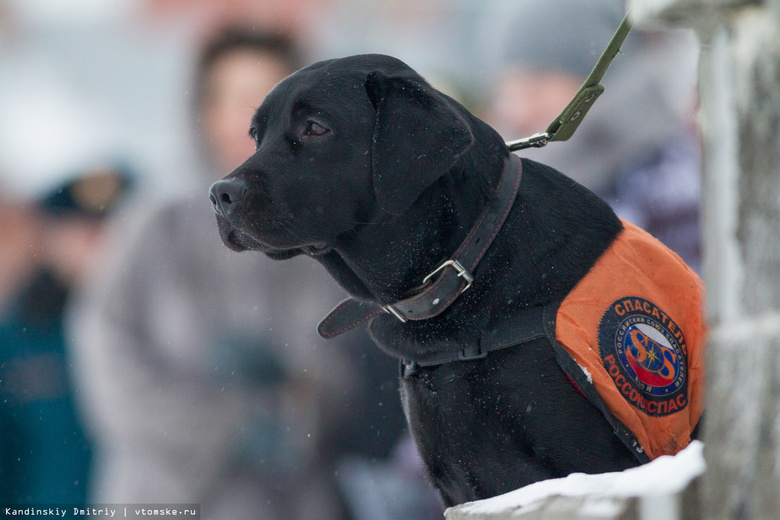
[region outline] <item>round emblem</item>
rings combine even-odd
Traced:
[[[598,336],[600,352],[605,368],[623,397],[636,408],[649,416],[666,416],[687,407],[687,350],[683,333],[677,325],[665,312],[652,302],[639,297],[626,297],[612,303],[603,314],[599,327]]]

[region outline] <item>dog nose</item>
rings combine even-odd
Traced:
[[[211,186],[209,196],[211,203],[216,214],[226,217],[231,215],[235,208],[237,203],[243,199],[247,190],[247,185],[243,180],[235,178],[231,178],[218,181]]]

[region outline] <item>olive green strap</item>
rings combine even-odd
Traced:
[[[511,152],[531,147],[541,147],[552,141],[564,141],[569,139],[574,133],[596,100],[604,92],[604,87],[600,82],[616,55],[620,52],[620,48],[631,29],[631,25],[626,15],[590,74],[572,100],[563,111],[548,127],[545,131],[526,138],[505,143]]]

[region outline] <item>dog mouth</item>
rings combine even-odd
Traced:
[[[258,250],[263,248],[263,244],[255,240],[250,236],[243,232],[232,227],[232,226],[220,224],[220,233],[223,243],[230,249],[237,252],[241,252],[251,250]]]
[[[317,256],[329,253],[333,249],[326,243],[322,242],[318,242],[304,247],[303,248],[308,255],[313,256]]]
[[[258,251],[275,260],[284,260],[298,255],[304,252],[299,248],[278,248],[267,245],[257,241],[248,235],[238,230],[232,229],[227,232],[223,239],[224,244],[230,249],[237,252],[254,251]]]
[[[333,250],[329,245],[323,242],[319,242],[306,245],[287,247],[282,247],[274,246],[261,242],[253,237],[249,234],[234,227],[230,223],[225,220],[218,218],[218,226],[223,243],[230,249],[237,252],[252,251],[258,251],[275,260],[285,260],[301,254],[306,254],[310,256],[317,256],[325,254]]]
[[[221,239],[225,246],[236,252],[259,251],[274,259],[284,259],[304,253],[311,256],[319,256],[327,253],[332,249],[326,242],[305,240],[305,233],[297,232],[292,212],[283,213],[290,218],[269,217],[261,218],[250,213],[253,222],[247,226],[246,204],[241,204],[242,198],[234,195],[230,197],[227,193],[228,188],[235,188],[232,184],[224,188],[225,193],[215,193],[216,183],[210,191],[210,199],[216,215],[217,225]]]

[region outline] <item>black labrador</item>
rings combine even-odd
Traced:
[[[595,473],[620,470],[641,464],[635,454],[614,432],[609,422],[564,373],[547,338],[535,337],[517,347],[470,355],[467,348],[478,344],[486,331],[500,329],[515,313],[563,299],[623,229],[622,223],[603,200],[555,170],[523,158],[521,183],[510,182],[510,194],[495,202],[509,164],[513,162],[501,136],[455,101],[436,90],[405,64],[388,56],[364,55],[316,63],[297,72],[274,88],[252,118],[250,133],[256,144],[256,153],[210,190],[224,244],[235,251],[258,250],[277,260],[305,253],[316,258],[355,299],[347,310],[356,323],[368,321],[373,338],[385,351],[402,360],[402,398],[409,425],[432,480],[447,505],[494,496],[540,480],[578,472]],[[392,304],[412,301],[446,276],[451,288],[427,300],[424,308],[411,306],[398,313]],[[450,263],[423,282],[469,240],[475,271]],[[447,303],[447,308],[420,320],[410,315]],[[496,211],[483,216],[492,203]]]

